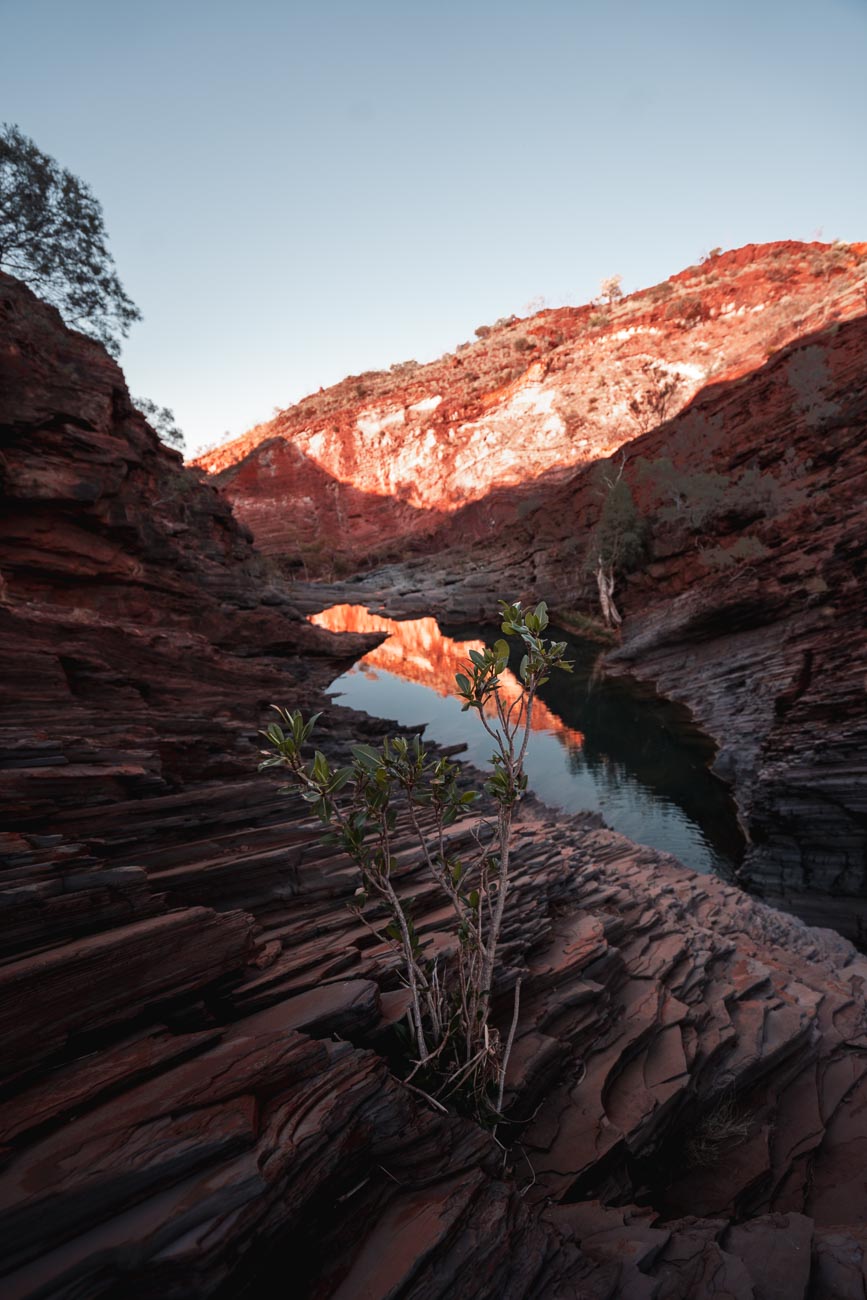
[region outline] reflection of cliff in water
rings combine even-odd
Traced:
[[[597,810],[612,827],[636,841],[667,851],[699,870],[731,874],[743,851],[734,808],[724,786],[707,770],[714,748],[690,723],[684,711],[623,680],[593,676],[600,654],[598,645],[566,639],[575,669],[573,675],[556,673],[542,688],[533,713],[533,734],[525,760],[530,789],[549,805],[569,811]],[[333,695],[348,705],[407,726],[425,725],[427,738],[439,744],[465,744],[467,761],[489,769],[492,743],[473,712],[464,713],[455,695],[454,674],[465,667],[470,649],[480,651],[497,640],[498,630],[491,626],[441,629],[433,617],[399,621],[369,613],[363,606],[337,605],[312,616],[312,622],[336,632],[387,632],[387,638],[332,683]],[[516,700],[520,690],[516,675],[523,650],[515,641],[509,668],[501,677],[507,701]]]
[[[590,772],[596,785],[616,796],[626,779],[638,784],[650,799],[674,803],[697,826],[724,861],[739,863],[745,848],[735,806],[726,786],[708,770],[716,751],[712,741],[697,729],[684,708],[655,696],[640,684],[598,674],[600,647],[593,643],[577,641],[558,631],[557,635],[568,642],[568,655],[575,667],[572,674],[556,674],[540,689],[540,700],[560,724],[559,735],[567,750],[569,767],[577,777]],[[497,634],[490,628],[461,628],[460,636],[475,635],[492,644]],[[511,663],[514,668],[520,661],[522,650],[513,643]],[[583,737],[580,746],[571,744],[568,737],[576,731]]]
[[[397,621],[370,612],[363,606],[344,604],[333,606],[310,617],[310,621],[333,632],[368,633],[382,631],[389,633],[386,640],[363,657],[356,666],[357,671],[383,670],[395,674],[403,680],[417,682],[446,698],[455,695],[455,673],[466,670],[470,649],[481,652],[485,649],[484,636],[456,639],[444,634],[433,617]],[[579,749],[583,742],[581,731],[570,727],[540,699],[535,703],[530,730],[550,732],[559,736],[570,750]],[[514,664],[516,672],[507,671],[501,675],[501,695],[507,706],[516,701],[521,693],[516,671],[520,663],[520,654]],[[496,719],[496,708],[491,702],[485,710],[487,716]]]

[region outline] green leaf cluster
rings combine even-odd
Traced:
[[[461,1100],[477,1118],[488,1119],[501,1108],[507,1060],[495,1028],[489,1024],[490,1004],[496,981],[496,956],[508,888],[512,812],[528,785],[523,766],[535,693],[554,669],[571,670],[564,643],[543,638],[549,619],[544,601],[531,608],[500,601],[502,637],[483,651],[472,650],[464,670],[456,674],[457,691],[465,709],[474,708],[497,746],[485,789],[497,805],[497,819],[474,829],[475,846],[467,862],[450,851],[447,830],[479,797],[475,790],[461,788],[460,766],[426,751],[418,734],[385,737],[380,745],[354,744],[351,765],[333,768],[322,749],[304,756],[319,715],[306,720],[298,710],[276,709],[278,719],[263,729],[262,769],[281,768],[288,773],[291,786],[330,830],[330,841],[341,846],[360,869],[361,882],[351,903],[362,921],[399,954],[401,976],[410,996],[405,1044],[415,1058],[409,1075],[417,1073],[434,1096]],[[400,818],[415,831],[421,860],[452,912],[455,943],[445,969],[428,953],[394,881],[393,840]],[[517,638],[522,648],[519,698],[503,702],[501,687],[510,656],[508,637]]]

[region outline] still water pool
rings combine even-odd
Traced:
[[[573,674],[558,673],[541,689],[525,764],[531,790],[549,806],[571,812],[599,811],[609,826],[637,842],[672,853],[693,869],[731,876],[744,849],[733,804],[724,785],[708,771],[714,746],[691,726],[683,709],[652,697],[630,682],[603,677],[597,673],[600,646],[560,634],[576,667]],[[334,681],[329,692],[343,704],[406,725],[425,724],[425,737],[444,745],[467,744],[466,758],[481,768],[490,768],[491,741],[472,710],[464,713],[453,693],[455,672],[461,670],[470,650],[492,645],[500,634],[494,627],[440,628],[433,617],[397,622],[368,612],[364,606],[338,605],[313,616],[311,621],[335,631],[387,631],[387,639]],[[507,692],[519,690],[516,674],[522,653],[516,641],[504,687]]]

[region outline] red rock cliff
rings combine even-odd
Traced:
[[[728,887],[579,819],[555,821],[529,806],[518,830],[498,994],[520,973],[524,984],[508,1093],[526,1152],[511,1170],[487,1132],[432,1110],[398,1083],[380,1052],[404,996],[393,957],[349,910],[358,876],[268,779],[256,775],[256,727],[269,700],[311,705],[339,656],[370,645],[301,624],[216,495],[187,473],[131,409],[119,369],[16,283],[0,277],[0,437],[3,449],[0,636],[0,906],[0,1208],[4,1229],[2,1295],[23,1298],[285,1296],[315,1298],[401,1295],[443,1300],[538,1300],[659,1294],[677,1300],[733,1295],[822,1300],[857,1294],[864,1277],[867,1205],[859,1156],[867,1094],[867,964],[843,939],[806,929]],[[395,830],[393,883],[413,909],[420,940],[434,943],[443,915],[408,835]],[[333,709],[322,743],[331,751],[364,731],[364,720]],[[453,826],[455,852],[464,853],[478,827],[471,817]]]
[[[197,463],[212,473],[264,550],[286,555],[313,573],[329,572],[335,557],[346,565],[395,549],[399,538],[424,538],[462,507],[505,487],[532,494],[532,483],[567,475],[577,467],[607,454],[660,420],[629,406],[653,385],[647,368],[678,381],[665,415],[683,407],[705,384],[725,382],[760,366],[770,353],[803,334],[865,311],[865,247],[788,243],[749,246],[718,256],[608,307],[563,308],[479,330],[485,336],[426,366],[405,363],[387,371],[355,376],[282,412],[273,420],[200,457]]]

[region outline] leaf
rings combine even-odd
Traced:
[[[471,695],[471,684],[469,678],[463,673],[457,673],[455,676],[455,680],[461,694],[466,695]]]
[[[344,767],[337,772],[332,781],[330,787],[332,792],[337,792],[345,787],[348,782],[352,779],[354,772],[352,767]]]
[[[352,747],[352,752],[355,759],[364,770],[370,773],[374,772],[379,766],[381,759],[381,755],[371,747],[366,745],[358,745]]]

